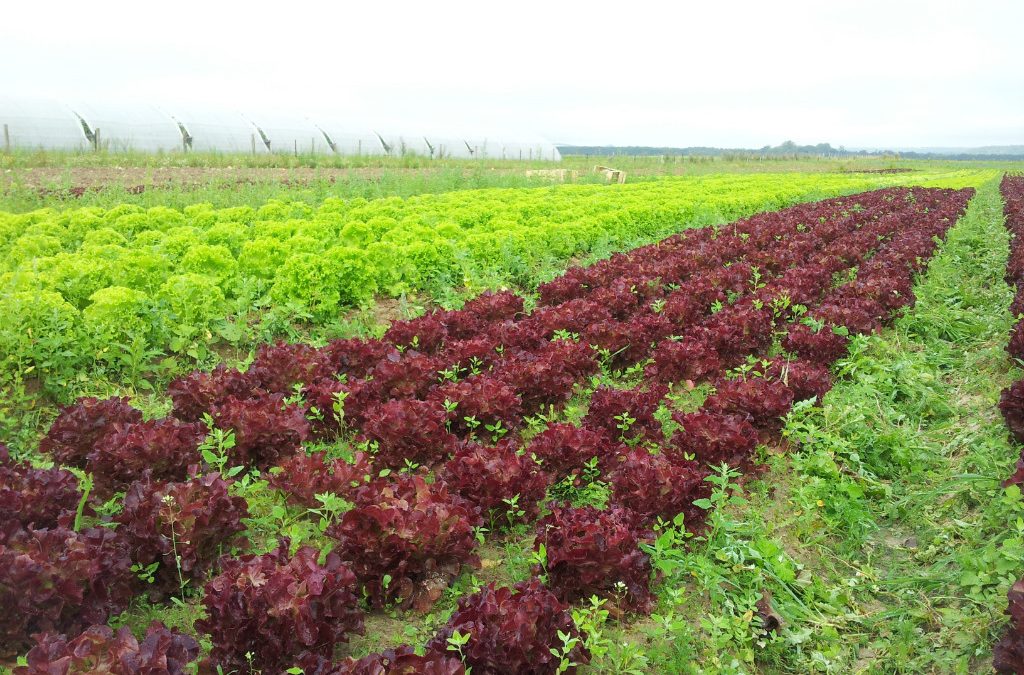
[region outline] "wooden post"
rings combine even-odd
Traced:
[[[101,142],[100,129],[96,128],[94,132],[94,150],[98,152],[101,150]]]
[[[357,139],[357,156],[361,156],[361,139]]]
[[[10,137],[8,124],[5,123],[3,126],[4,144],[5,152],[10,153]]]
[[[298,157],[297,143],[297,139],[293,139],[294,153],[294,157]]]

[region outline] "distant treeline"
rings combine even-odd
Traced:
[[[877,150],[848,150],[842,147],[835,148],[828,143],[812,145],[798,145],[790,140],[777,146],[767,146],[757,149],[704,147],[700,146],[679,148],[674,147],[626,146],[594,146],[556,145],[561,155],[596,156],[670,156],[741,158],[761,158],[786,159],[800,157],[856,157],[881,156],[911,159],[990,160],[1024,160],[1024,148],[1020,151],[979,152],[972,149],[953,152],[938,151],[932,152]]]

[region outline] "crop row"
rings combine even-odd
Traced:
[[[87,208],[0,215],[0,315],[14,318],[0,325],[0,362],[5,373],[29,373],[57,394],[87,368],[125,374],[137,369],[156,353],[176,353],[202,357],[211,343],[246,344],[296,318],[321,325],[335,323],[342,313],[375,297],[430,290],[436,298],[451,300],[474,290],[512,285],[531,289],[542,277],[575,257],[605,253],[653,241],[686,227],[713,223],[810,199],[893,183],[893,177],[838,175],[759,175],[672,179],[612,187],[579,185],[527,190],[479,190],[368,201],[327,199],[320,207],[273,201],[257,209],[246,207],[217,209],[201,204],[179,210],[124,205],[110,209]]]
[[[1010,248],[1005,277],[1006,282],[1016,290],[1010,309],[1015,322],[1010,334],[1007,348],[1008,354],[1019,363],[1024,363],[1024,176],[1005,175],[1001,183],[1000,188],[1004,201],[1004,213],[1010,236]],[[995,669],[1001,672],[1017,673],[1024,672],[1024,577],[1013,585],[1008,594],[1009,604],[1007,611],[1012,619],[1003,636],[995,646],[993,652]],[[1019,379],[1002,391],[999,403],[999,408],[1010,433],[1011,441],[1016,445],[1024,444],[1024,379]],[[1024,446],[1013,474],[1004,481],[1004,486],[1013,484],[1024,485]]]
[[[137,591],[131,565],[152,569],[151,595],[158,599],[204,581],[205,619],[195,625],[213,642],[207,665],[275,671],[297,664],[307,672],[462,672],[463,662],[477,672],[555,672],[561,663],[585,663],[588,655],[568,613],[568,603],[600,595],[616,613],[648,613],[653,605],[651,559],[642,547],[659,521],[684,522],[690,531],[700,531],[710,463],[749,466],[757,443],[773,439],[794,400],[823,396],[831,386],[830,364],[846,350],[847,334],[875,331],[912,300],[911,283],[972,192],[896,188],[764,214],[723,227],[691,230],[541,284],[539,308],[526,314],[522,298],[510,292],[482,295],[458,311],[440,311],[392,325],[382,340],[338,340],[321,349],[286,343],[262,348],[247,372],[223,368],[182,377],[171,384],[172,416],[147,421],[123,399],[85,399],[63,410],[39,448],[65,466],[85,468],[99,500],[125,491],[116,529],[79,527],[87,515],[76,478],[65,469],[38,470],[6,460],[0,499],[21,500],[0,537],[0,600],[20,608],[12,622],[0,625],[2,643],[17,649],[31,632],[47,632],[29,654],[29,673],[84,652],[98,658],[188,660],[198,651],[192,638],[154,624],[144,646],[99,626]],[[477,528],[504,529],[519,521],[534,522],[539,577],[511,588],[489,587],[460,599],[455,614],[419,657],[408,648],[332,665],[333,646],[362,629],[361,597],[371,606],[430,607],[465,565],[476,565]],[[306,546],[290,555],[287,540],[269,554],[218,558],[242,533],[247,506],[219,471],[231,465],[263,470],[288,499],[312,507],[324,492],[343,496],[351,505],[325,531],[337,544],[325,558]],[[561,407],[601,366],[645,368],[646,384],[626,390],[597,386],[580,426],[557,421],[526,441],[524,417]],[[672,413],[678,430],[667,439],[656,416],[670,388],[684,382],[711,381],[715,390],[694,413]],[[608,509],[543,501],[589,470],[611,485]],[[347,461],[302,448],[308,439],[329,440],[351,435],[366,449]],[[207,435],[223,440],[228,431],[232,441],[218,444],[224,456],[200,449]],[[459,660],[446,647],[460,639]]]

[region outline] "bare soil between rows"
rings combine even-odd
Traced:
[[[445,171],[439,168],[371,167],[337,168],[227,167],[170,167],[106,166],[65,168],[45,167],[8,169],[0,173],[0,189],[7,190],[16,186],[30,189],[62,191],[74,188],[92,190],[113,187],[133,188],[137,186],[154,187],[196,187],[214,184],[258,183],[287,183],[306,184],[318,181],[334,182],[347,179],[376,180],[385,175],[406,174],[430,175]],[[513,173],[517,171],[502,169],[489,169],[496,172]],[[465,175],[472,175],[472,170],[465,170]]]

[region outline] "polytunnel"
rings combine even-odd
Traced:
[[[378,156],[386,154],[379,137],[363,125],[346,124],[336,119],[325,117],[310,118],[310,122],[319,131],[330,150],[335,154],[346,156]]]
[[[443,135],[428,135],[425,140],[434,150],[432,157],[439,158],[470,159],[474,156],[470,153],[469,148],[463,140],[456,135],[448,133]]]
[[[413,132],[404,133],[391,129],[383,130],[375,128],[374,133],[378,138],[386,154],[393,157],[415,156],[432,157],[431,149],[423,135]]]
[[[528,160],[561,161],[561,155],[557,148],[552,143],[541,140],[535,140],[531,142],[508,142],[501,145],[499,158],[511,160]]]
[[[247,110],[242,113],[255,127],[258,135],[257,141],[263,144],[267,152],[278,154],[331,154],[332,151],[323,134],[313,123],[303,117],[263,113]]]
[[[179,127],[189,150],[203,152],[240,153],[265,154],[268,152],[255,126],[239,113],[214,110],[175,106],[166,111]]]
[[[183,149],[183,139],[181,131],[173,119],[164,112],[153,106],[99,105],[83,102],[73,102],[69,107],[80,122],[90,144],[95,147],[110,151],[166,152]]]
[[[0,129],[3,133],[2,146],[5,150],[21,149],[70,150],[84,150],[91,147],[79,120],[66,105],[53,101],[0,99]]]
[[[105,103],[19,100],[0,98],[0,150],[33,149],[79,151],[96,150],[154,152],[185,151],[256,154],[310,154],[414,156],[439,159],[561,160],[558,150],[550,142],[517,134],[493,134],[493,130],[465,129],[459,125],[423,130],[392,121],[356,122],[344,116],[271,113],[254,109],[233,112],[197,106],[170,104],[161,107]]]

